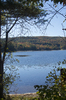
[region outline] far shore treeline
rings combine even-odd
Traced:
[[[8,45],[7,52],[11,51],[9,52],[14,51],[20,51],[33,50],[61,50],[61,49],[65,50],[66,49],[66,45],[65,40],[66,37],[52,37],[42,36],[39,36],[35,37],[21,37],[9,38],[8,43]],[[5,41],[4,43],[5,39],[2,39],[1,43],[2,41],[2,52],[3,50],[4,45]]]

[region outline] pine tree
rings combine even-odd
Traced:
[[[47,15],[45,14],[44,10],[43,10],[38,6],[44,6],[42,4],[42,0],[38,1],[40,0],[0,0],[0,100],[1,100],[2,97],[3,99],[3,75],[4,69],[3,71],[4,67],[4,62],[6,54],[7,45],[8,41],[8,35],[11,30],[21,17],[23,19],[29,17],[31,19],[37,19],[35,18],[40,19],[40,17],[45,16]],[[7,29],[6,27],[5,36],[6,36],[5,39],[5,44],[4,48],[3,57],[2,56],[2,47],[1,43],[2,29],[3,27],[4,29],[5,25],[10,24],[11,22],[11,26]]]

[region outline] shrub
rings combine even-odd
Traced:
[[[48,72],[48,76],[46,78],[46,83],[45,81],[46,85],[42,85],[38,86],[40,85],[36,85],[33,87],[37,88],[35,89],[39,91],[37,93],[39,94],[40,100],[66,100],[66,80],[63,79],[66,78],[65,74],[66,75],[66,69],[64,68],[62,69],[65,70],[65,71],[63,71],[63,73],[59,75],[58,72],[59,71],[63,68],[57,67],[59,68],[55,67],[51,73],[51,70],[49,74]],[[62,63],[62,64],[66,64],[66,60],[65,59]],[[60,61],[58,64],[60,65]]]

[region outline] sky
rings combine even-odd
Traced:
[[[65,36],[65,34],[66,32],[62,30],[62,28],[66,28],[66,22],[62,22],[66,19],[61,15],[59,14],[56,14],[53,18],[50,23],[52,24],[49,24],[45,32],[44,28],[41,33],[40,29],[39,32],[38,31],[36,35],[34,32],[33,36],[37,36],[35,35],[40,36]],[[51,4],[51,6],[52,6],[57,10],[61,8],[62,6],[63,8],[63,4],[60,5],[59,3],[56,8],[53,6],[53,3],[50,3],[49,4]],[[63,13],[61,14],[66,15],[66,7],[64,7],[61,11],[60,9],[60,13]],[[45,10],[47,7],[47,11],[49,7],[50,10],[50,7],[47,5],[48,3],[46,4],[45,7],[46,5]],[[47,27],[45,26],[47,25],[43,25],[43,28]],[[51,13],[49,17],[48,15],[48,18],[52,16],[53,14],[51,16]],[[53,9],[51,9],[51,10],[52,10]]]
[[[46,32],[46,35],[49,36],[64,36],[65,33],[66,32],[61,29],[66,28],[65,25],[66,27],[66,22],[62,22],[66,19],[61,15],[60,14],[56,14],[51,21],[51,25],[48,25]],[[63,10],[59,12],[65,15],[66,13],[65,14],[66,10],[65,12],[66,9],[61,9]],[[61,8],[63,6],[62,4]]]
[[[13,36],[11,33],[12,38],[14,36],[18,36],[16,37],[21,36],[32,36],[30,37],[35,36],[58,36],[59,37],[64,36],[62,37],[66,36],[65,33],[66,35],[66,31],[63,31],[62,28],[66,28],[66,21],[64,22],[63,22],[65,19],[62,15],[58,14],[56,14],[52,19],[50,23],[52,23],[48,25],[46,31],[45,29],[47,22],[43,25],[42,23],[39,28],[39,24],[38,27],[35,25],[31,25],[32,22],[29,23],[31,24],[28,24],[24,22],[23,25],[19,26],[20,25],[15,25],[15,26],[11,32],[12,34],[13,32]],[[59,3],[57,6],[52,3],[54,2],[47,2],[46,4],[45,2],[43,9],[47,10],[50,14],[49,10],[50,12],[50,10],[54,12],[54,13],[52,13],[44,19],[48,19],[53,16],[53,14],[56,12],[54,11],[59,9],[64,6],[63,5],[63,4],[60,5]],[[66,15],[66,7],[64,7],[61,11],[60,9],[60,13],[64,15]],[[53,10],[54,9],[50,7],[54,7],[55,10]],[[48,5],[49,3],[50,5],[51,6]],[[29,30],[26,30],[27,29]]]

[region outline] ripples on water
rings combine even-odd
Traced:
[[[36,92],[35,88],[34,90],[34,85],[44,85],[45,83],[46,77],[48,74],[48,72],[52,71],[53,67],[53,66],[57,66],[58,68],[57,62],[62,61],[64,60],[62,59],[66,59],[66,50],[59,50],[55,51],[31,51],[19,52],[15,52],[13,53],[13,57],[18,59],[19,61],[19,63],[14,63],[14,66],[18,67],[19,71],[17,72],[20,73],[20,81],[18,80],[14,83],[17,83],[17,86],[12,87],[13,90],[13,88],[15,89],[19,88],[17,92],[18,93],[23,93],[32,92]],[[27,55],[29,56],[26,56]]]

